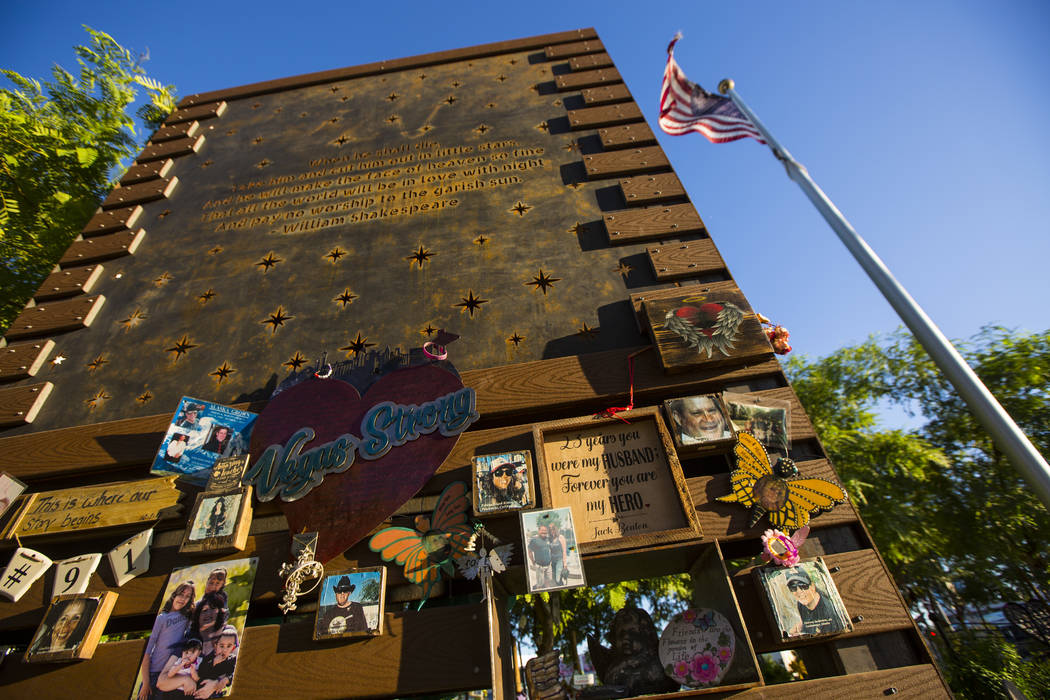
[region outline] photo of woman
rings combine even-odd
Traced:
[[[26,485],[17,479],[5,473],[0,473],[0,516],[2,516],[15,501],[20,494],[26,489]]]
[[[33,655],[74,650],[84,641],[85,635],[99,604],[98,598],[84,597],[59,601],[52,605],[29,648],[27,656],[30,660]]]
[[[529,507],[533,504],[531,483],[531,453],[527,451],[521,451],[492,455],[478,456],[474,458],[474,468],[475,510],[477,514],[505,512]]]

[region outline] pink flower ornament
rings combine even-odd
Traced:
[[[765,531],[761,538],[763,546],[763,551],[761,556],[764,561],[787,567],[796,565],[800,558],[798,548],[792,538],[780,531],[771,529]]]
[[[692,662],[691,675],[693,680],[703,683],[708,683],[715,680],[718,676],[720,669],[720,665],[717,658],[709,652],[705,652],[695,656]]]

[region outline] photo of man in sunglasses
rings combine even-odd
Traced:
[[[475,471],[478,490],[477,507],[478,512],[497,512],[523,508],[531,505],[528,482],[528,463],[525,453],[516,452],[475,458]]]
[[[789,636],[805,636],[838,632],[844,629],[834,608],[827,599],[826,594],[822,594],[803,566],[795,566],[786,572],[786,585],[789,592],[796,602],[800,619],[789,632]]]

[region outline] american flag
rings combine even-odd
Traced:
[[[713,143],[724,143],[748,137],[755,138],[759,143],[766,144],[757,128],[736,106],[729,98],[711,94],[698,85],[688,80],[674,59],[673,48],[682,35],[677,34],[667,48],[668,56],[661,91],[659,124],[667,134],[681,135],[691,131],[699,132]]]

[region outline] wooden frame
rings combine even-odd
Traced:
[[[620,414],[629,424],[618,418],[577,418],[537,424],[532,428],[543,507],[548,508],[567,506],[572,508],[581,550],[583,554],[627,548],[650,546],[702,537],[702,532],[672,441],[656,406]],[[649,520],[638,520],[644,514]]]
[[[679,454],[691,454],[731,448],[735,439],[735,432],[729,418],[729,413],[719,394],[704,394],[665,400],[663,405],[672,439]],[[687,434],[686,429],[680,424],[679,411],[686,411],[690,408],[685,402],[697,399],[701,400],[706,399],[712,402],[721,419],[722,429],[722,436],[709,438],[702,436],[694,437]]]
[[[55,662],[91,658],[98,645],[103,631],[118,597],[117,593],[109,591],[95,593],[62,595],[53,599],[24,656],[24,662]],[[58,649],[54,648],[56,633],[65,640]],[[73,601],[81,601],[79,615],[71,608],[77,604]],[[44,639],[51,640],[44,646]]]
[[[472,498],[474,515],[480,517],[507,513],[534,508],[536,504],[536,485],[532,463],[532,455],[530,450],[518,450],[509,452],[475,456],[472,460]],[[524,490],[523,494],[510,493],[507,498],[501,499],[494,493],[490,494],[488,485],[490,473],[501,468],[513,469],[515,478]],[[503,488],[510,490],[511,484]],[[491,488],[496,489],[494,483]]]
[[[187,520],[187,525],[179,551],[183,553],[225,553],[244,550],[247,542],[253,513],[252,500],[252,486],[220,491],[206,491],[197,495],[196,500]],[[225,515],[215,513],[218,508],[225,508]]]
[[[313,640],[326,640],[350,637],[379,636],[383,634],[385,612],[386,588],[386,566],[371,567],[350,569],[326,575],[321,584],[313,632]],[[326,597],[330,596],[331,601],[337,600],[338,589],[341,585],[350,587],[348,594],[348,610],[353,611],[356,604],[360,609],[359,614],[365,618],[366,630],[356,630],[332,631],[341,625],[345,627],[348,616],[339,616],[336,603],[325,604]],[[379,586],[377,602],[369,604],[377,607],[374,627],[368,626],[367,612],[359,601],[349,601],[349,594],[366,583],[377,580]]]

